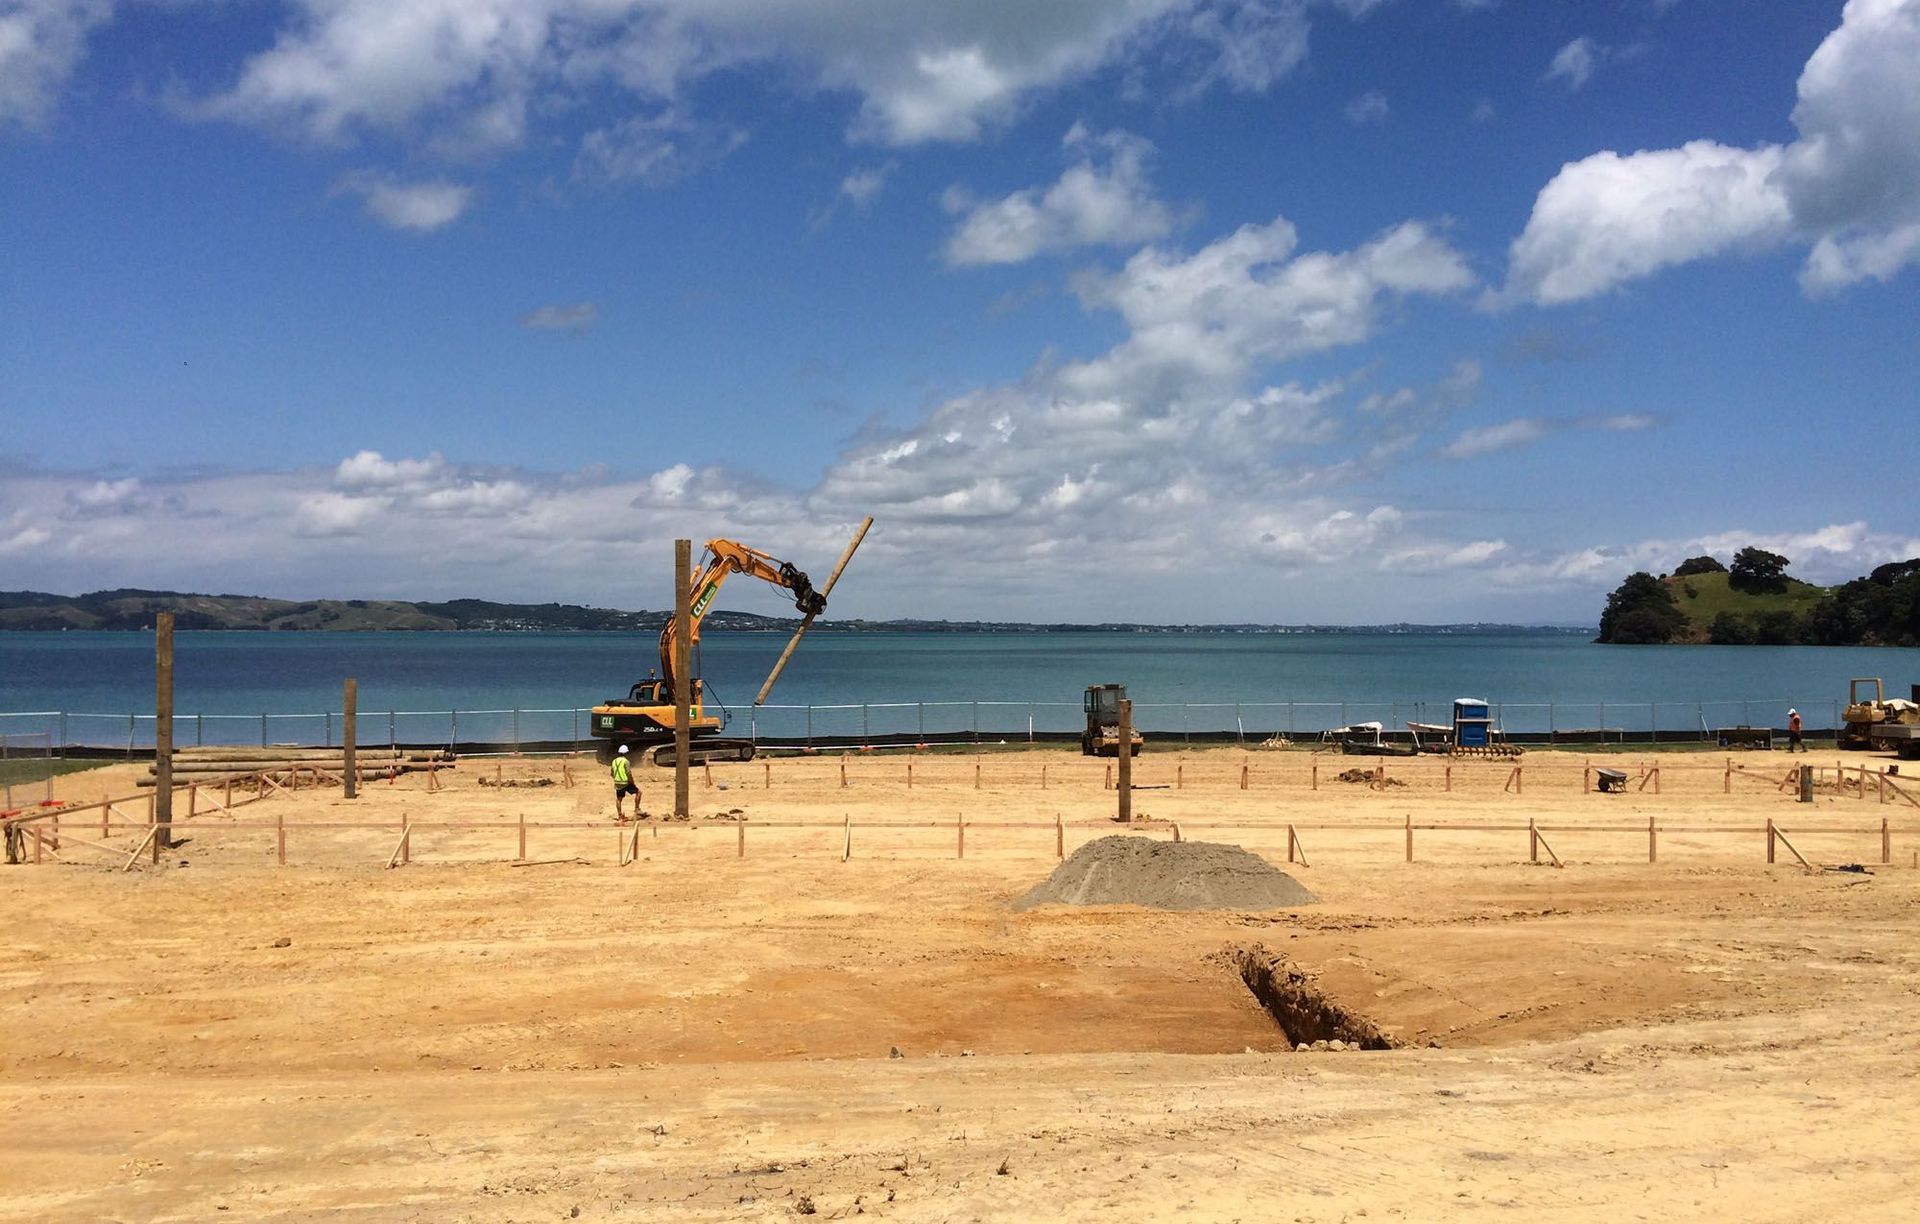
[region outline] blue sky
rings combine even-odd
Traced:
[[[1910,487],[1920,440],[1920,0],[1756,4],[1724,0],[1059,0],[1058,4],[689,0],[0,0],[0,588],[165,587],[307,597],[484,597],[663,607],[674,536],[728,536],[822,570],[863,513],[878,525],[834,605],[842,615],[1153,621],[1589,620],[1624,573],[1757,542],[1787,553],[1805,577],[1837,580],[1920,550]]]

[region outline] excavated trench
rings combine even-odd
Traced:
[[[1315,978],[1286,957],[1257,944],[1229,951],[1225,956],[1231,968],[1238,972],[1245,985],[1294,1046],[1337,1040],[1365,1050],[1391,1049],[1395,1044],[1374,1022],[1323,994]]]

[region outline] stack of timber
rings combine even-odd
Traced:
[[[308,748],[274,746],[265,748],[233,747],[180,749],[174,753],[172,771],[176,785],[240,774],[283,771],[294,768],[310,769],[337,776],[345,771],[344,749]],[[374,780],[396,774],[453,768],[458,758],[445,750],[396,750],[382,747],[356,750],[356,768],[361,780]],[[156,767],[150,766],[141,786],[153,786]]]

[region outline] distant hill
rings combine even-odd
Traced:
[[[70,597],[37,592],[0,592],[0,630],[138,630],[152,627],[156,612],[173,611],[177,629],[263,631],[410,631],[433,630],[511,631],[519,630],[656,631],[666,623],[668,612],[626,611],[557,604],[510,604],[473,599],[433,602],[346,600],[291,601],[240,595],[209,595],[121,588]],[[790,629],[798,620],[716,610],[704,622],[709,629]]]
[[[1752,548],[1740,550],[1731,569],[1710,557],[1690,558],[1671,575],[1631,574],[1609,596],[1600,621],[1599,642],[1615,644],[1814,645],[1920,646],[1920,557],[1877,566],[1869,575],[1827,588],[1787,576],[1787,558]]]
[[[303,602],[244,595],[211,595],[121,588],[72,597],[33,591],[0,592],[0,630],[140,630],[152,628],[156,612],[173,611],[177,629],[255,631],[659,631],[669,617],[667,611],[627,611],[562,604],[513,604],[474,599],[443,601],[320,600]],[[881,621],[828,618],[814,626],[817,632],[940,633],[1031,632],[1243,633],[1248,634],[1591,634],[1591,628],[1483,623],[1440,625],[1398,624],[1369,626],[1245,624],[1163,625],[1117,622],[1095,624],[958,621],[907,619]],[[799,618],[716,610],[704,617],[704,628],[716,631],[792,631]]]
[[[1783,614],[1799,618],[1807,617],[1831,593],[1830,589],[1789,577],[1783,579],[1785,589],[1777,592],[1751,592],[1734,589],[1726,572],[1717,572],[1668,577],[1662,580],[1688,622],[1686,631],[1673,640],[1688,642],[1709,642],[1714,621],[1723,614],[1731,614],[1758,626],[1763,618]]]

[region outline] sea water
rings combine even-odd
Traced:
[[[1495,703],[1508,730],[1784,725],[1787,707],[1798,706],[1811,728],[1833,725],[1854,676],[1883,676],[1898,697],[1920,680],[1920,650],[1892,648],[1602,646],[1570,633],[813,633],[803,642],[763,710],[751,710],[752,699],[786,641],[786,634],[711,632],[703,636],[700,669],[712,698],[732,712],[736,730],[786,737],[966,732],[1005,735],[1078,726],[1080,694],[1089,683],[1125,683],[1144,729],[1302,733],[1361,719],[1445,721],[1453,698],[1476,697]],[[657,664],[657,638],[645,633],[356,633],[182,632],[176,635],[176,711],[203,724],[178,733],[183,742],[275,742],[336,736],[343,678],[356,677],[366,738],[383,737],[391,711],[395,737],[416,742],[447,738],[570,739],[585,707],[620,694]],[[141,717],[153,709],[153,637],[139,632],[0,632],[0,713],[65,712],[72,742],[150,741]],[[42,729],[48,718],[0,717],[0,732]],[[454,734],[441,733],[458,710]]]

